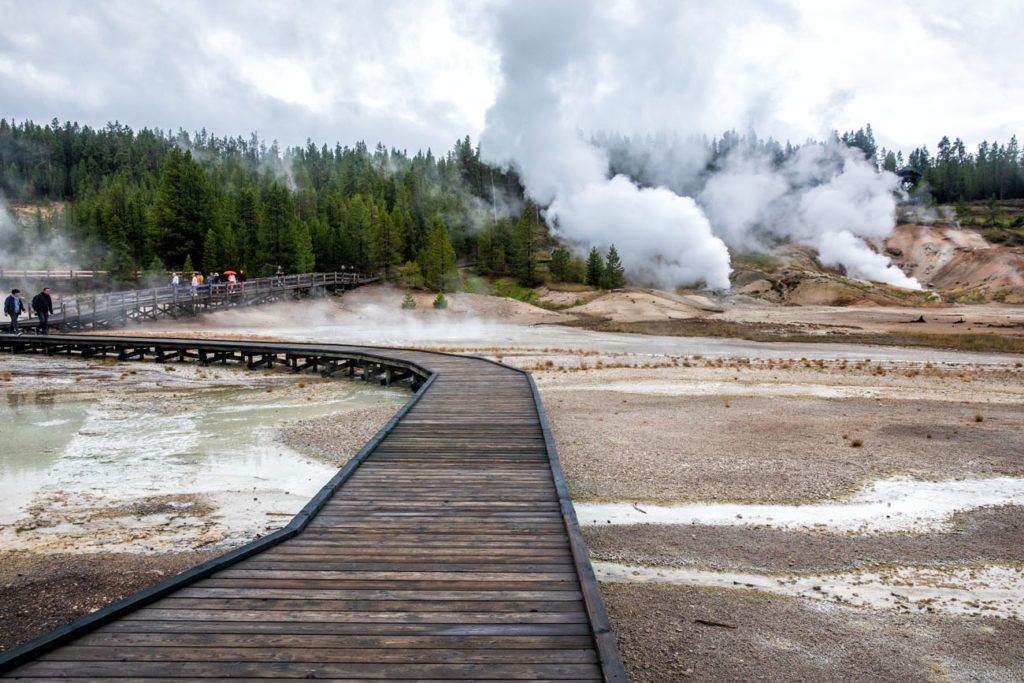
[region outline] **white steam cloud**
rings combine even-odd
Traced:
[[[895,223],[897,180],[838,143],[808,144],[780,164],[759,148],[733,148],[709,173],[706,145],[696,141],[666,146],[664,138],[586,140],[578,128],[693,132],[740,117],[747,123],[764,116],[772,80],[754,66],[733,64],[729,40],[739,15],[749,22],[769,13],[786,21],[787,9],[780,4],[740,2],[725,9],[665,3],[595,5],[579,0],[550,3],[527,0],[507,4],[498,15],[496,42],[501,54],[502,85],[487,117],[480,148],[487,161],[516,167],[530,196],[549,207],[545,216],[554,233],[581,253],[615,244],[631,278],[668,288],[692,283],[727,290],[731,271],[729,249],[765,250],[782,241],[797,241],[816,248],[824,265],[843,267],[849,275],[916,289],[919,285],[869,246],[887,237]]]
[[[3,195],[0,193],[0,269],[21,270],[77,268],[73,261],[75,248],[67,238],[47,225],[35,225],[36,221],[35,217],[19,220]]]
[[[837,143],[805,145],[781,165],[775,166],[761,152],[735,151],[728,155],[722,169],[708,177],[698,195],[698,201],[706,212],[715,230],[731,248],[750,251],[768,251],[777,241],[792,241],[810,245],[816,249],[823,265],[843,267],[849,275],[911,289],[920,289],[920,284],[892,265],[887,257],[870,247],[869,243],[880,244],[895,225],[896,195],[899,190],[899,178],[888,172],[879,173],[858,151]]]

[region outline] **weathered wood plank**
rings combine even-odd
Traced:
[[[568,533],[566,510],[542,413],[527,375],[480,360],[410,351],[326,345],[209,340],[60,338],[69,353],[105,353],[187,362],[231,362],[291,370],[355,369],[356,378],[366,366],[374,377],[394,362],[392,374],[423,372],[429,384],[354,465],[343,469],[338,485],[321,496],[292,537],[228,564],[143,606],[125,612],[11,672],[30,679],[125,680],[375,680],[624,680],[613,648],[609,655],[607,632],[596,634],[591,623],[595,584],[591,574],[581,583],[580,536]]]

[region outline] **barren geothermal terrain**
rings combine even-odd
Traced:
[[[893,306],[800,307],[643,290],[609,293],[551,292],[548,309],[484,295],[452,294],[450,309],[435,312],[424,293],[416,311],[400,311],[402,292],[373,286],[307,306],[281,304],[131,329],[135,333],[231,337],[258,336],[421,347],[482,354],[535,372],[631,680],[903,680],[1014,681],[1024,677],[1024,354],[957,350],[946,338],[955,320],[977,321],[975,332],[1015,343],[1024,308],[1010,304],[924,308]],[[310,407],[263,415],[264,437],[234,446],[229,468],[254,449],[256,471],[272,472],[275,458],[285,458],[296,481],[285,495],[243,475],[238,487],[275,502],[237,514],[223,487],[198,487],[174,467],[167,473],[122,455],[133,471],[120,501],[99,464],[79,483],[60,462],[83,452],[70,444],[90,438],[88,418],[65,429],[72,442],[46,443],[52,484],[7,484],[21,496],[17,504],[4,503],[0,540],[8,550],[0,579],[5,620],[39,606],[10,601],[49,587],[29,566],[50,564],[54,578],[87,575],[89,557],[113,551],[138,573],[175,571],[202,552],[262,531],[276,513],[289,513],[330,471],[324,455],[339,434],[301,428],[312,417],[337,412],[353,387],[343,382],[300,387],[282,374],[259,375],[255,385],[227,387],[237,376],[226,369],[213,376],[179,365],[173,374],[139,365],[99,366],[81,361],[18,360],[3,390],[10,410],[39,410],[22,374],[56,371],[75,392],[104,392],[95,409],[158,411],[141,399],[157,393],[172,416],[187,410],[179,401],[213,405],[290,397]],[[733,323],[785,319],[787,341],[765,342],[726,336],[705,337],[625,333],[610,324],[664,326],[683,319]],[[860,345],[826,331],[841,327],[893,343],[922,314],[943,338],[919,345]],[[406,396],[375,391],[350,400],[382,421]],[[111,514],[121,514],[142,543],[123,539],[106,524]],[[65,400],[51,400],[50,413],[21,418],[27,423],[84,419],[56,413]],[[94,587],[79,586],[81,610],[99,604]],[[95,530],[88,554],[71,555],[87,527]],[[353,443],[327,452],[337,462],[359,447]],[[208,472],[219,459],[207,453],[192,472]],[[137,497],[163,512],[130,511]],[[4,475],[8,481],[42,482],[33,475]],[[95,514],[91,496],[103,498],[103,510],[126,510]],[[58,493],[71,507],[46,505]],[[100,590],[109,599],[128,585]],[[51,615],[48,626],[72,615]]]

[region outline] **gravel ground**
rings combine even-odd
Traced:
[[[282,426],[277,437],[284,444],[306,455],[338,467],[342,466],[360,450],[391,418],[401,406],[392,404],[384,404],[347,412],[338,420],[311,419],[295,421]]]
[[[794,599],[741,590],[626,584],[602,584],[602,590],[630,681],[634,683],[676,681],[684,678],[701,681],[895,681],[918,680],[961,681],[1024,681],[1024,659],[1020,655],[1024,626],[1021,622],[988,618],[962,619],[936,616],[900,615],[805,603]],[[696,618],[735,626],[735,628],[698,624]]]
[[[640,525],[583,527],[592,559],[634,564],[697,567],[716,570],[738,570],[762,572],[838,572],[892,564],[933,565],[987,562],[1024,564],[1024,507],[1008,506],[1003,508],[977,510],[957,515],[952,531],[940,533],[869,536],[798,532],[764,528],[699,525]]]
[[[674,502],[754,502],[799,503],[847,495],[867,481],[900,474],[923,478],[1024,475],[1024,408],[1015,404],[969,404],[945,401],[902,401],[859,399],[674,396],[663,396],[594,391],[553,392],[545,400],[558,448],[575,500]],[[858,439],[863,447],[850,447]]]
[[[106,605],[216,556],[220,552],[195,552],[155,555],[121,554],[46,554],[0,552],[0,651],[12,648]]]

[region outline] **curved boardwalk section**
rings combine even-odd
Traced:
[[[344,372],[371,381],[411,380],[419,389],[408,404],[285,529],[71,625],[7,655],[8,676],[39,680],[74,677],[91,680],[124,679],[142,681],[226,679],[625,680],[539,398],[530,374],[480,359],[424,352],[343,346],[73,336],[29,339],[0,336],[0,348],[8,351],[80,354],[163,360],[240,361],[250,367],[284,364],[296,371]]]

